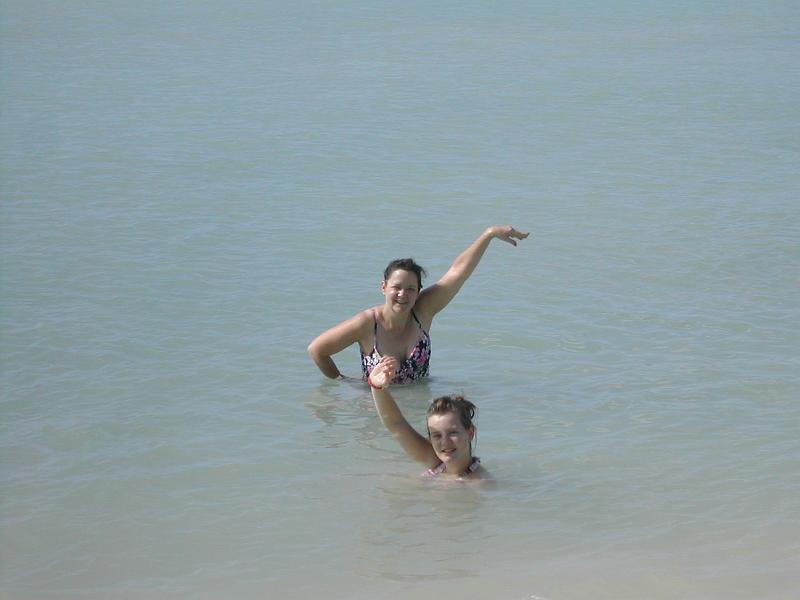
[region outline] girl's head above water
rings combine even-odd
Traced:
[[[440,415],[448,413],[455,413],[463,427],[468,430],[474,427],[473,422],[476,412],[476,406],[461,395],[449,395],[437,398],[433,401],[427,411],[426,420],[433,415]]]
[[[472,452],[472,441],[475,436],[476,431],[473,421],[476,409],[472,403],[458,395],[440,397],[434,400],[427,412],[427,420],[428,439],[437,458],[451,471],[458,473],[465,472],[473,461]]]
[[[368,378],[376,408],[384,424],[411,457],[428,465],[428,475],[443,475],[450,477],[476,479],[487,479],[488,475],[477,458],[472,456],[472,441],[477,434],[473,420],[476,414],[476,406],[461,395],[444,396],[434,399],[426,414],[427,438],[420,434],[407,422],[388,389],[398,365],[397,358],[385,355],[373,369]]]

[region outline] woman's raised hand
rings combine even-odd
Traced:
[[[529,233],[523,233],[516,230],[511,226],[494,226],[491,228],[493,237],[497,238],[510,244],[516,247],[517,243],[516,240],[521,240],[528,237]]]
[[[383,388],[388,387],[395,376],[397,367],[397,360],[391,356],[384,356],[376,366],[374,367],[369,376],[369,381],[373,387]]]

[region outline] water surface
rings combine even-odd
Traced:
[[[2,384],[0,596],[11,598],[406,598],[447,592],[473,598],[791,598],[800,566],[800,471],[798,357],[798,10],[789,3],[532,3],[510,2],[489,8],[452,3],[227,3],[63,3],[4,2],[0,21],[1,331]],[[381,300],[378,284],[387,261],[413,255],[436,279],[483,228],[507,222],[533,234],[517,248],[495,242],[460,296],[433,324],[432,378],[397,394],[411,422],[421,427],[428,400],[442,393],[463,392],[479,406],[478,453],[499,482],[495,489],[441,487],[422,480],[382,428],[365,387],[324,380],[304,353],[307,343],[322,330]],[[336,357],[344,373],[358,375],[358,352],[354,347]]]

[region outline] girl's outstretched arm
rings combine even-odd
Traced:
[[[397,360],[388,356],[381,359],[370,374],[369,380],[375,405],[383,423],[397,441],[410,457],[431,467],[436,466],[439,462],[428,439],[421,435],[407,422],[389,391],[388,387],[395,374],[397,366]]]
[[[429,319],[446,307],[458,292],[477,266],[491,241],[496,238],[516,246],[518,241],[527,238],[529,234],[520,232],[511,226],[490,226],[465,250],[458,256],[450,268],[437,283],[424,289],[417,302],[418,311],[423,313]]]

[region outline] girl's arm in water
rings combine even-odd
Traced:
[[[396,359],[387,356],[381,359],[371,373],[369,380],[371,387],[374,403],[384,425],[410,457],[431,467],[438,465],[440,461],[436,456],[429,440],[418,433],[405,419],[388,389],[389,385],[395,374],[397,363]]]
[[[416,309],[424,318],[426,322],[430,323],[434,316],[448,305],[458,292],[477,266],[491,241],[496,238],[516,246],[516,240],[526,239],[530,233],[522,233],[509,226],[493,226],[488,228],[465,250],[458,256],[448,271],[433,285],[423,289],[416,304]]]

